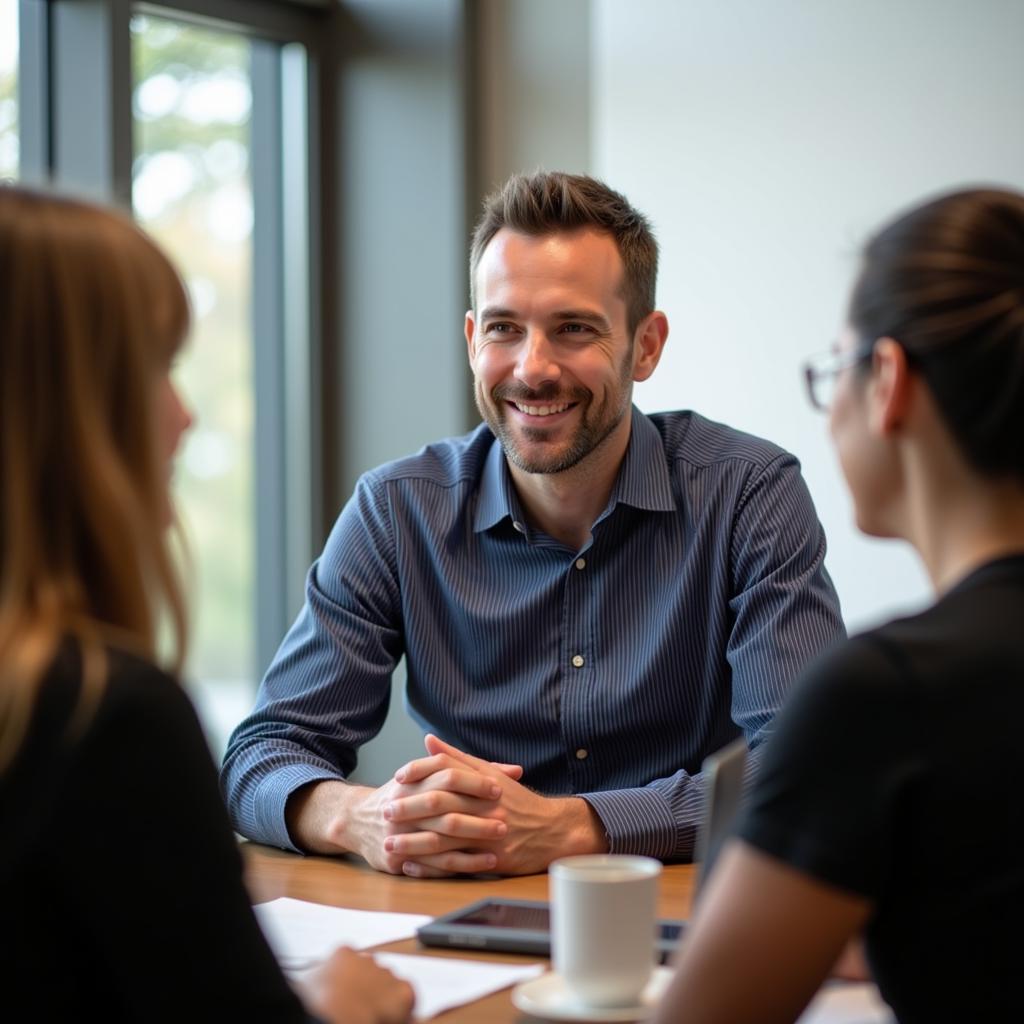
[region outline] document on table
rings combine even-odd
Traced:
[[[360,949],[413,937],[418,927],[431,920],[430,916],[384,912],[359,911],[286,898],[280,898],[254,907],[258,920],[281,966],[298,984],[339,946],[345,945]],[[416,994],[415,1017],[425,1020],[449,1009],[478,999],[542,973],[545,968],[540,964],[523,965],[381,952],[372,955],[377,962],[411,984]]]
[[[839,983],[823,985],[796,1024],[897,1024],[891,1008],[883,1001],[874,983]]]
[[[361,949],[413,937],[418,927],[433,919],[427,915],[364,911],[324,905],[288,898],[280,898],[253,907],[258,921],[282,968],[295,969],[309,966],[324,960],[340,945]]]
[[[426,1020],[449,1009],[477,1000],[505,988],[542,974],[545,968],[542,964],[513,964],[383,952],[372,954],[376,962],[413,986],[416,996],[414,1015],[418,1020]]]

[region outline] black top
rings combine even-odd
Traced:
[[[1019,731],[1024,720],[1024,555],[981,567],[923,614],[896,621],[842,645],[816,663],[778,721],[776,735],[769,741],[759,781],[739,830],[744,840],[821,880],[868,897],[875,907],[866,931],[868,958],[881,991],[902,1023],[1024,1019],[1024,941],[1024,770]]]
[[[69,643],[42,687],[28,736],[13,765],[0,776],[0,913],[5,951],[0,958],[0,1015],[5,1019],[182,1021],[211,1018],[287,1021],[306,1020],[301,1004],[283,977],[253,915],[242,880],[242,862],[223,807],[211,758],[193,709],[178,684],[148,663],[111,651],[111,676],[84,733],[69,734],[80,691],[80,661]]]

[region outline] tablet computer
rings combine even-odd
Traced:
[[[417,930],[418,938],[423,945],[513,952],[545,957],[550,957],[550,935],[549,906],[547,902],[494,898],[486,898],[435,919]],[[685,921],[663,920],[658,922],[656,946],[660,963],[666,962],[677,946],[685,926]]]

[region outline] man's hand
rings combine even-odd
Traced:
[[[435,787],[429,796],[417,794],[392,800],[389,810],[391,823],[410,827],[389,837],[389,853],[404,859],[403,873],[419,877],[436,877],[468,870],[460,865],[465,857],[487,855],[494,857],[491,866],[483,869],[511,875],[541,872],[557,857],[578,853],[605,852],[608,848],[604,830],[595,812],[580,798],[546,798],[532,791],[507,774],[506,768],[469,755],[429,734],[424,742],[430,756],[410,762],[396,773],[395,780],[405,786],[424,785],[438,775],[463,778],[462,772],[470,772],[500,788],[500,797],[488,811],[489,820],[505,827],[470,843],[459,843],[452,828],[460,822],[431,812],[430,802],[437,799],[440,791]]]
[[[334,779],[312,783],[293,792],[286,807],[287,830],[296,846],[309,852],[329,854],[352,852],[362,855],[372,867],[394,874],[402,873],[408,857],[393,845],[396,836],[403,834],[429,835],[433,853],[445,856],[446,874],[494,871],[499,859],[485,844],[506,834],[507,826],[497,813],[503,785],[520,776],[523,769],[514,765],[489,765],[492,773],[485,775],[450,757],[435,765],[432,771],[408,781],[394,779],[378,788],[352,785]],[[395,807],[404,807],[401,817],[395,815]]]
[[[333,1024],[406,1024],[410,1021],[414,1002],[413,990],[409,984],[396,978],[391,972],[379,966],[368,956],[359,955],[348,947],[336,951],[325,964],[300,986],[307,1003],[318,1017]]]

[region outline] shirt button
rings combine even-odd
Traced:
[[[582,655],[576,654],[572,659],[572,664],[577,668],[581,668],[584,664],[585,661]]]
[[[578,558],[575,563],[575,567],[579,570],[583,570],[586,566],[586,560],[583,558]]]
[[[585,760],[588,756],[588,752],[585,748],[581,748],[576,751],[575,755],[578,760]]]
[[[523,534],[525,528],[521,522],[517,521],[513,521],[513,525],[514,529]]]

